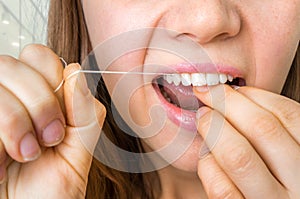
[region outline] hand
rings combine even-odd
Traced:
[[[1,95],[0,102],[0,166],[0,198],[52,198],[84,198],[89,169],[92,161],[91,148],[87,149],[81,140],[88,139],[92,147],[96,144],[105,116],[105,108],[92,96],[87,88],[84,76],[79,75],[79,82],[75,76],[67,81],[59,92],[54,93],[55,89],[63,79],[76,70],[80,69],[79,64],[71,64],[64,69],[58,56],[46,47],[38,45],[30,45],[23,50],[18,60],[5,56],[0,56],[0,91]]]
[[[252,199],[263,198],[282,199],[291,198],[293,199],[300,198],[300,145],[300,104],[288,98],[269,92],[255,88],[245,87],[240,87],[237,92],[228,85],[220,86],[211,87],[208,91],[198,91],[194,87],[194,92],[197,97],[209,107],[203,107],[199,109],[198,131],[204,139],[207,146],[210,152],[200,158],[198,166],[198,174],[208,195],[209,198],[243,198]]]

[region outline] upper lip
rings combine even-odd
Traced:
[[[225,65],[223,64],[201,63],[181,63],[179,64],[175,64],[163,67],[159,67],[154,71],[158,73],[158,74],[155,78],[160,75],[163,74],[185,73],[219,73],[223,74],[230,75],[234,78],[243,78],[243,74],[242,71],[234,67]]]

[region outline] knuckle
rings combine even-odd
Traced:
[[[265,137],[268,138],[274,136],[278,136],[279,130],[281,128],[280,124],[276,118],[272,115],[270,114],[265,113],[261,114],[258,114],[258,118],[257,116],[253,121],[253,124],[249,132],[253,132],[250,134],[253,139],[257,139],[258,138],[260,139]]]
[[[286,121],[293,121],[298,120],[299,122],[300,118],[300,108],[296,109],[291,109],[285,110],[284,114],[283,112],[283,117],[284,117]]]
[[[13,63],[17,63],[17,60],[11,56],[7,55],[0,55],[0,64],[1,68],[5,66],[9,66],[15,64]]]
[[[51,93],[47,93],[47,94],[40,95],[39,97],[34,97],[36,98],[32,99],[28,108],[37,110],[37,112],[44,112],[46,108],[47,109],[52,109],[58,107],[59,105],[57,98],[52,94]]]
[[[5,132],[9,132],[15,125],[21,123],[24,118],[25,115],[24,115],[22,110],[20,109],[15,109],[15,110],[10,112],[10,113],[1,114],[0,119],[0,125],[4,131]]]
[[[246,147],[237,145],[239,146],[237,146],[233,147],[227,151],[226,152],[224,156],[223,155],[224,160],[223,160],[229,172],[240,177],[247,177],[249,172],[253,169],[254,165],[254,153],[251,149],[250,147]]]
[[[300,107],[298,103],[296,103],[293,101],[288,100],[284,98],[284,99],[279,100],[277,104],[274,107],[274,109],[276,109],[284,120],[287,121],[292,121],[299,120],[300,118]]]
[[[40,44],[30,44],[26,45],[23,49],[20,54],[20,58],[23,58],[39,56],[43,55],[43,51],[44,53],[45,49],[49,49],[47,47]]]
[[[28,111],[30,115],[32,120],[36,126],[36,128],[43,128],[43,126],[51,120],[55,119],[57,117],[61,118],[60,117],[62,113],[58,99],[52,94],[50,92],[49,94],[45,94],[38,97],[34,99],[31,99],[26,108]]]
[[[223,182],[217,182],[213,185],[209,187],[211,188],[208,194],[209,196],[209,198],[216,199],[234,199],[238,198],[236,196],[237,194],[235,193],[236,191],[234,187],[230,185],[226,184]]]

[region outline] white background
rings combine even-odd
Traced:
[[[18,57],[20,50],[26,45],[30,43],[40,43],[45,44],[46,40],[47,32],[46,34],[48,8],[49,0],[0,0],[0,54],[5,54],[13,56]]]

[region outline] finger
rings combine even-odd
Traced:
[[[227,85],[221,86],[210,87],[209,92],[199,92],[194,88],[195,95],[204,103],[213,108],[225,116],[225,117],[234,127],[236,129],[246,137],[254,147],[272,172],[285,186],[292,188],[299,185],[296,179],[300,179],[300,173],[298,167],[300,164],[300,150],[299,146],[282,125],[280,121],[273,114],[256,104],[245,96],[236,91]]]
[[[300,105],[299,103],[281,95],[276,94],[271,92],[255,88],[249,87],[242,87],[237,91],[242,94],[254,102],[275,115],[279,119],[282,124],[298,143],[300,143],[300,136],[299,132],[300,124]]]
[[[40,143],[46,146],[53,146],[58,144],[64,137],[64,133],[65,119],[56,96],[54,95],[53,90],[41,75],[31,68],[16,60],[10,57],[4,56],[0,56],[0,74],[2,74],[0,80],[0,84],[4,86],[8,90],[14,94],[24,106],[29,114],[33,124],[36,133]],[[8,100],[6,103],[10,103]]]
[[[37,44],[30,44],[32,45],[27,45],[21,52],[19,56],[20,61],[31,67],[43,76],[49,84],[52,89],[55,90],[62,80],[63,78],[63,65],[60,60],[60,59],[52,50],[45,46]],[[56,94],[60,102],[60,104],[63,110],[64,110],[63,96],[63,91],[61,88]]]
[[[2,156],[5,151],[15,160],[21,162],[34,160],[40,155],[41,151],[37,141],[34,135],[34,129],[30,118],[26,110],[23,106],[21,102],[11,93],[7,91],[7,90],[0,86],[0,91],[1,95],[0,102],[0,133],[1,143],[0,147],[1,155]],[[1,156],[0,160],[3,159]]]
[[[87,86],[85,78],[83,74],[79,74],[72,77],[67,80],[64,85],[65,99],[65,103],[67,115],[67,121],[68,127],[66,136],[62,144],[65,144],[69,147],[64,147],[64,145],[59,145],[58,149],[63,156],[75,167],[80,175],[85,179],[89,170],[92,159],[92,155],[100,135],[106,112],[104,106],[93,97]],[[77,64],[71,64],[64,70],[64,78],[70,77],[69,75],[82,68]]]
[[[1,140],[0,141],[0,185],[4,182],[6,174],[6,162],[5,162],[7,158],[7,155],[3,144]]]
[[[0,173],[3,173],[1,174],[0,175],[2,175],[2,180],[0,182],[0,191],[1,189],[0,193],[1,193],[6,196],[5,193],[6,193],[6,189],[5,188],[4,193],[2,192],[1,185],[2,183],[2,185],[8,182],[8,179],[9,167],[13,161],[7,154],[7,157],[3,164],[0,165],[1,168],[0,169],[1,170]]]
[[[2,183],[3,184],[5,180],[6,174],[6,168],[4,164],[0,164],[0,187]]]
[[[6,153],[5,148],[1,140],[0,141],[0,165],[4,163],[6,159],[7,154]]]
[[[198,121],[198,131],[204,139],[207,146],[220,166],[238,188],[244,196],[246,198],[272,198],[278,195],[281,196],[285,196],[285,191],[277,180],[270,172],[262,160],[248,141],[233,128],[224,118],[219,112],[212,110],[203,115]]]
[[[103,115],[104,117],[106,112],[104,106],[96,99],[94,97],[91,93],[87,85],[87,82],[84,74],[80,74],[80,73],[69,78],[68,77],[75,72],[82,69],[79,64],[71,64],[67,66],[64,72],[64,78],[67,79],[64,86],[66,90],[65,93],[65,98],[67,111],[68,124],[75,127],[80,127],[87,126],[96,121],[104,121]],[[86,114],[79,114],[84,113]]]
[[[244,198],[243,196],[237,188],[232,182],[230,179],[219,166],[212,155],[211,154],[207,154],[207,155],[199,160],[198,167],[198,175],[201,180],[208,197],[209,198],[218,198],[239,199]]]

